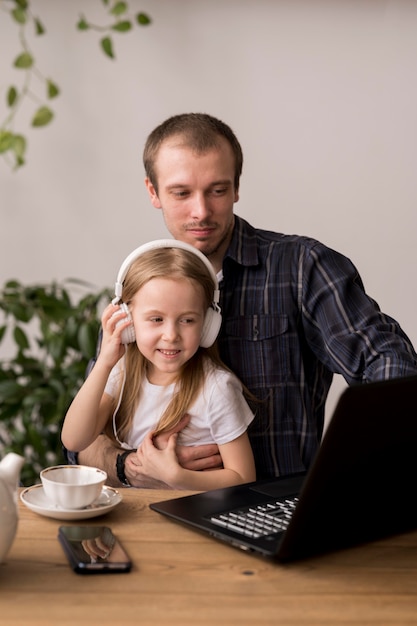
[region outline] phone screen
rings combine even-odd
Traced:
[[[61,526],[59,529],[58,538],[74,571],[78,573],[105,573],[128,572],[131,568],[131,562],[126,552],[108,526]]]

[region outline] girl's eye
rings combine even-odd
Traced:
[[[191,324],[195,321],[194,320],[193,318],[183,318],[181,321],[181,323],[186,324]]]
[[[150,318],[151,321],[157,323],[158,323],[162,322],[162,318],[160,317],[154,317]]]

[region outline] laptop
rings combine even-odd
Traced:
[[[339,399],[313,463],[307,473],[259,481],[151,503],[150,508],[163,515],[238,548],[285,562],[306,558],[415,529],[417,522],[417,376],[351,386],[345,389]]]

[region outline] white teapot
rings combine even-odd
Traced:
[[[0,463],[0,563],[3,561],[12,545],[17,530],[18,520],[18,510],[17,506],[18,498],[18,488],[21,470],[25,460],[22,456],[14,453],[9,453],[4,457]]]

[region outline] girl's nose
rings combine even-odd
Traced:
[[[178,329],[176,324],[172,322],[171,324],[167,322],[164,326],[163,333],[163,337],[166,341],[170,341],[172,342],[177,340],[179,335]]]

